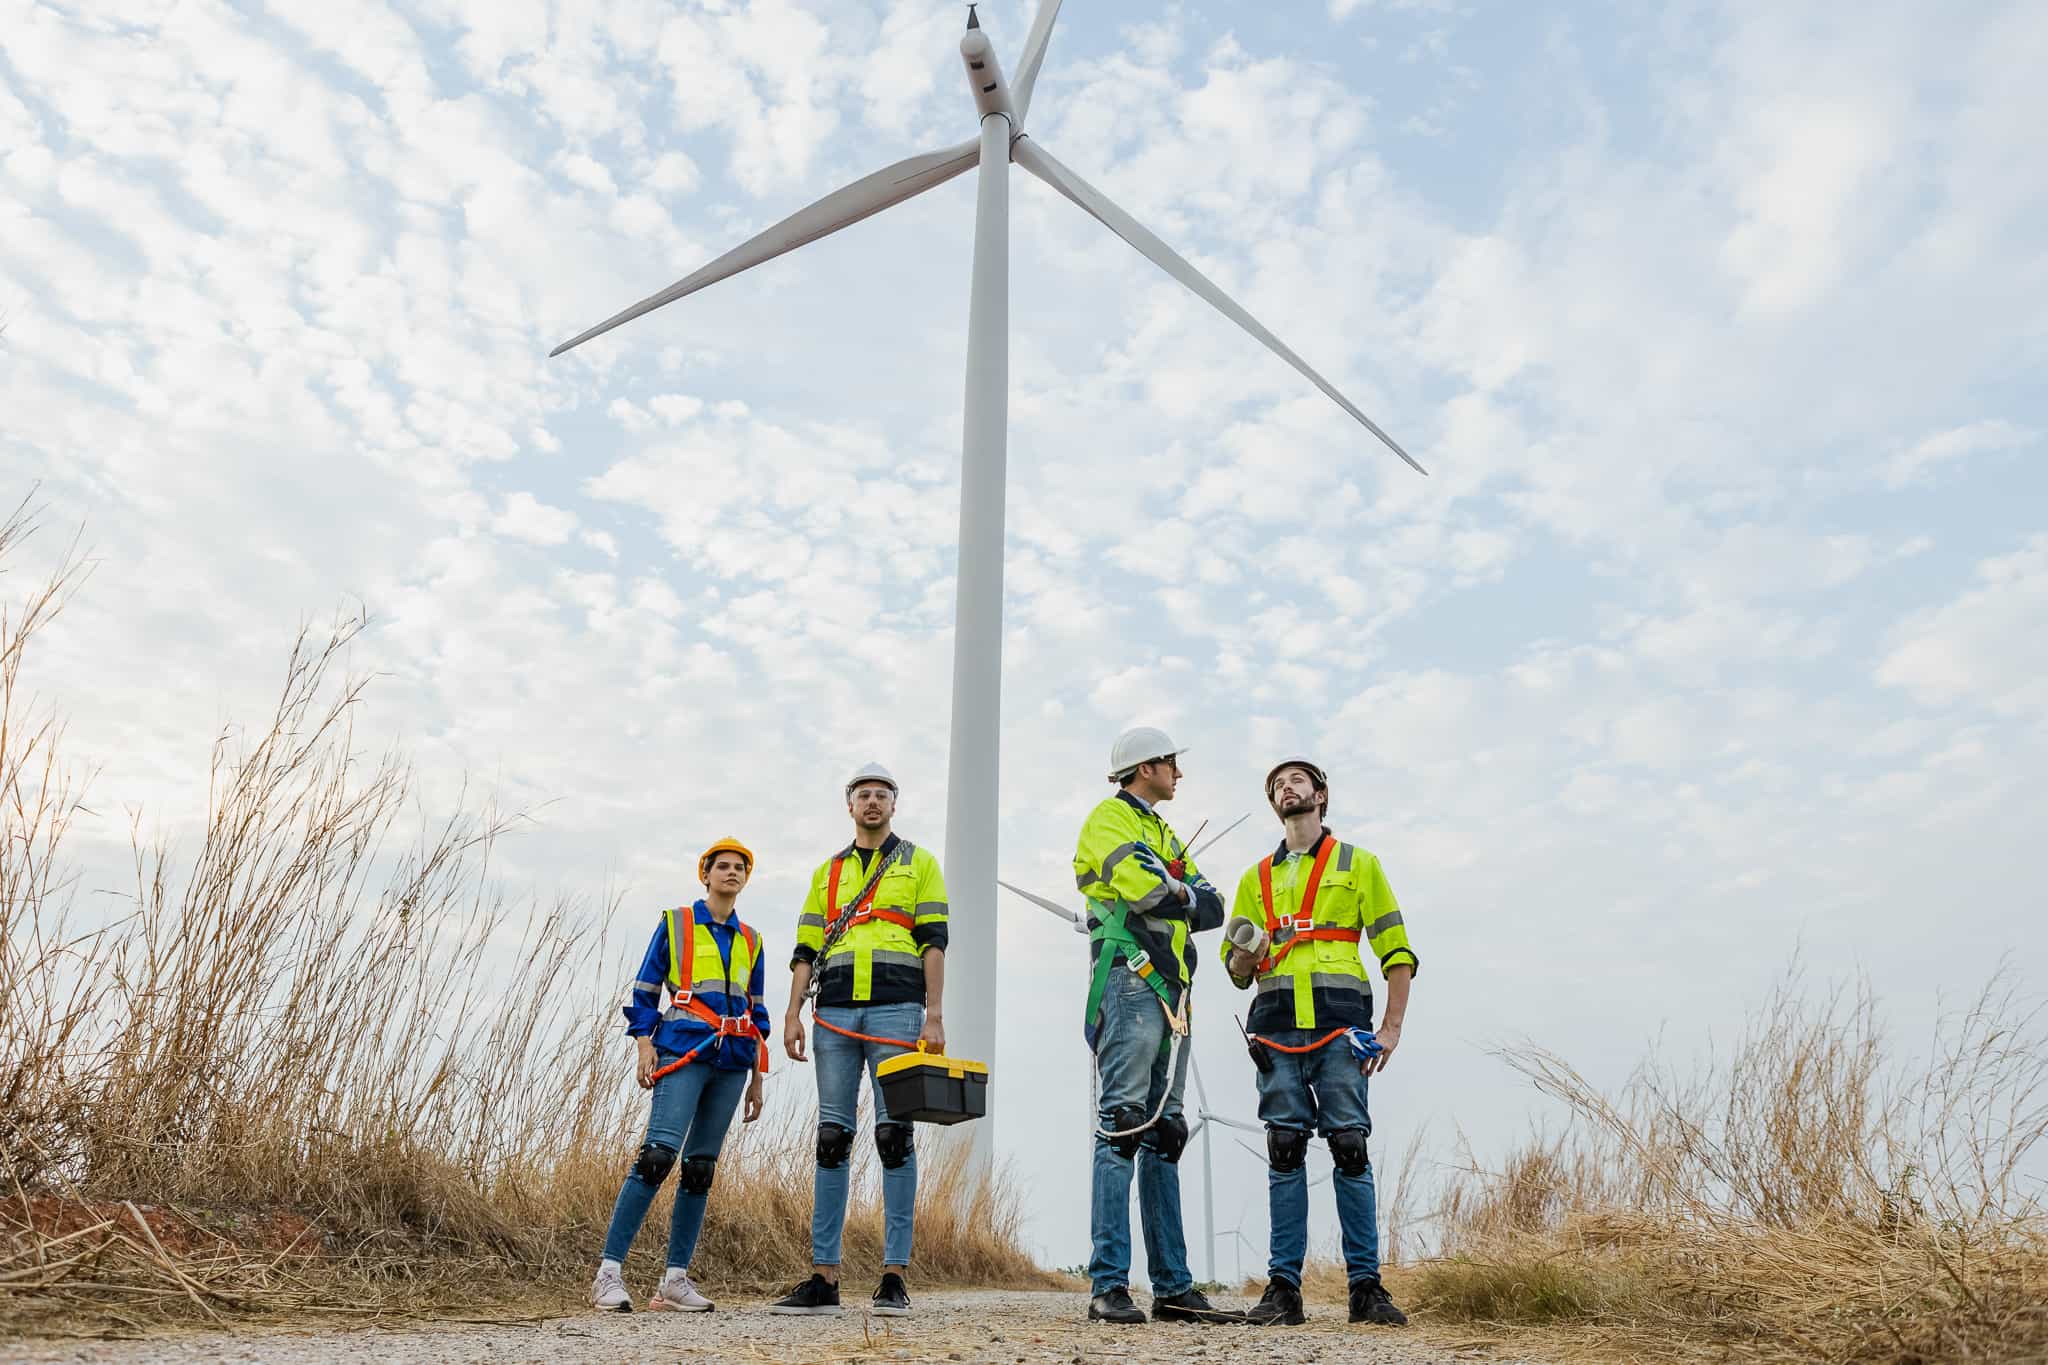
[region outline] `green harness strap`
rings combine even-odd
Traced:
[[[1154,990],[1170,1017],[1175,1014],[1176,1004],[1164,974],[1153,964],[1147,951],[1134,936],[1126,924],[1129,908],[1128,902],[1119,900],[1106,906],[1096,901],[1093,907],[1098,909],[1098,921],[1089,931],[1090,943],[1102,943],[1094,968],[1086,1004],[1085,1023],[1092,1029],[1100,1019],[1101,1003],[1110,976],[1120,955],[1131,964],[1131,968]]]

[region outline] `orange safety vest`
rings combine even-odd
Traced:
[[[693,905],[667,910],[670,967],[671,1006],[688,1011],[712,1030],[712,1036],[684,1055],[652,1073],[655,1080],[692,1062],[711,1042],[728,1037],[748,1039],[756,1043],[757,1069],[764,1073],[768,1070],[767,1049],[751,1016],[753,997],[744,991],[746,1003],[740,1015],[724,1015],[696,997],[691,983],[694,979],[696,918]],[[750,956],[749,975],[759,956],[759,935],[750,925],[734,920],[748,947]],[[679,914],[683,925],[680,946],[677,925]],[[688,963],[691,976],[685,976],[683,964]]]

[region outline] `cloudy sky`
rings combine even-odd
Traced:
[[[2039,795],[2048,757],[2048,161],[2048,18],[2036,4],[1486,6],[1411,0],[1135,5],[1069,0],[1033,105],[1032,133],[1185,252],[1400,437],[1433,473],[1415,477],[1278,361],[1033,179],[1016,176],[1002,856],[1008,875],[1057,892],[1116,730],[1149,720],[1192,746],[1177,822],[1261,812],[1208,860],[1226,885],[1276,837],[1257,780],[1280,752],[1305,747],[1333,771],[1332,825],[1382,855],[1423,961],[1403,1053],[1373,1095],[1383,1154],[1425,1123],[1495,1149],[1544,1113],[1483,1049],[1531,1036],[1618,1080],[1654,1034],[1684,1054],[1729,1040],[1797,946],[1823,979],[1869,972],[1895,1019],[1915,1027],[2006,956],[2042,960]],[[418,0],[418,4],[0,0],[0,502],[39,488],[52,530],[82,525],[99,569],[40,657],[37,683],[72,712],[75,753],[99,766],[97,847],[118,849],[132,804],[174,838],[196,820],[212,735],[262,712],[297,624],[365,606],[374,623],[354,662],[381,671],[359,734],[410,745],[442,799],[469,773],[513,804],[552,803],[499,863],[513,885],[624,892],[630,918],[688,894],[694,850],[730,830],[761,853],[747,914],[786,943],[807,869],[844,839],[843,776],[873,756],[903,777],[902,832],[941,848],[971,176],[551,362],[548,348],[845,180],[975,130],[955,48],[962,9],[936,0]],[[1003,907],[999,1147],[1035,1189],[1079,1189],[1086,1138],[1081,945],[1034,909]],[[1253,1108],[1226,982],[1206,974],[1199,1058],[1225,1108]],[[1218,1148],[1218,1222],[1264,1245],[1262,1166],[1232,1145]],[[1054,1264],[1086,1258],[1080,1198],[1033,1201],[1032,1238]],[[1012,63],[1029,18],[1026,0],[989,0],[983,20]]]

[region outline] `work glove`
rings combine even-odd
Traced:
[[[1384,1051],[1371,1030],[1354,1026],[1347,1030],[1347,1042],[1355,1059],[1362,1063],[1378,1058]]]
[[[1158,878],[1166,887],[1173,903],[1179,907],[1193,904],[1193,891],[1171,871],[1169,865],[1148,845],[1138,844],[1132,856],[1142,868]]]
[[[1269,945],[1269,936],[1266,930],[1248,918],[1234,917],[1225,930],[1225,938],[1236,948],[1255,957],[1263,958]]]

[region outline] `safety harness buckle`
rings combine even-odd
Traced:
[[[751,1037],[752,1023],[750,1018],[743,1016],[725,1016],[721,1015],[716,1030],[721,1037]]]
[[[1126,964],[1133,973],[1143,977],[1150,969],[1151,961],[1148,951],[1141,950],[1135,954],[1126,956]]]

